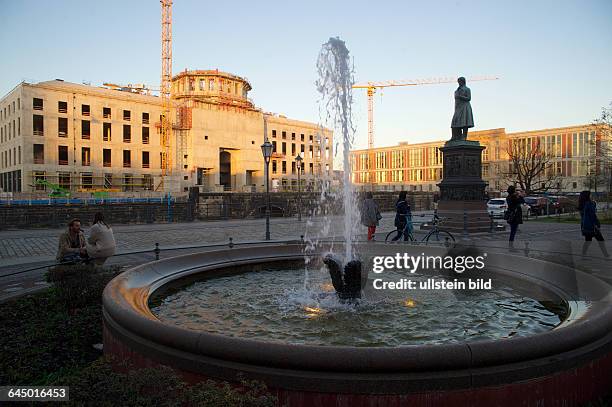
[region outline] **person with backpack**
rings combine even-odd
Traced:
[[[510,226],[509,247],[513,250],[515,237],[518,230],[518,225],[523,223],[522,216],[522,206],[525,202],[523,196],[516,190],[515,186],[512,185],[508,187],[506,201],[508,207],[505,213],[504,218]]]

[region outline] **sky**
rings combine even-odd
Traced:
[[[457,76],[496,75],[500,80],[469,83],[476,130],[503,128],[510,132],[590,123],[612,100],[612,1],[515,0],[511,1],[338,1],[334,0],[213,2],[189,0],[173,0],[173,73],[188,69],[221,69],[247,78],[253,87],[250,96],[261,109],[304,121],[319,122],[316,61],[322,44],[332,37],[344,39],[353,61],[355,81],[360,82]],[[160,53],[161,10],[159,0],[84,1],[0,0],[0,35],[3,44],[0,62],[0,95],[4,95],[21,81],[36,82],[60,78],[74,83],[143,83],[159,88],[161,64]],[[374,104],[375,146],[391,146],[403,141],[411,143],[449,139],[456,83],[388,89],[377,93]],[[367,147],[367,100],[364,89],[354,91],[353,118],[356,148]]]

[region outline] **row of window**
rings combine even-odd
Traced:
[[[19,116],[16,121],[14,118],[11,123],[10,120],[8,123],[0,127],[0,143],[9,142],[11,139],[21,135],[21,119]]]
[[[44,103],[43,99],[37,98],[33,98],[33,110],[44,110]],[[65,101],[58,101],[58,113],[62,113],[64,114],[68,113],[68,103]],[[81,116],[91,116],[91,106],[87,104],[81,104]],[[110,107],[103,107],[102,111],[102,115],[104,119],[112,119],[112,111]],[[122,117],[124,121],[131,121],[132,114],[130,110],[122,110],[123,114]],[[142,112],[142,124],[149,124],[149,112]]]
[[[34,164],[45,164],[45,149],[43,144],[33,144],[33,160]],[[68,154],[68,146],[58,146],[58,165],[68,165],[69,161]],[[91,147],[81,147],[81,166],[91,166]],[[112,153],[111,149],[103,149],[102,154],[102,159],[103,167],[112,167]],[[132,152],[129,150],[123,150],[123,168],[130,168],[132,165]],[[141,162],[143,168],[150,168],[150,153],[147,151],[142,151]]]
[[[80,177],[74,176],[69,172],[59,172],[57,175],[57,181],[54,179],[50,180],[63,188],[69,190],[76,188],[85,189],[93,189],[95,187],[106,189],[121,189],[122,191],[149,190],[153,190],[153,177],[149,174],[138,175],[128,174],[123,174],[118,177],[116,174],[107,173],[97,176],[90,172],[84,172],[80,174]],[[43,171],[34,171],[33,176],[35,190],[40,191],[46,190],[46,186],[41,181],[48,180],[49,176]]]
[[[14,165],[20,165],[22,162],[21,146],[11,148],[0,153],[0,168],[4,169],[10,167]]]
[[[16,110],[20,110],[21,109],[20,98],[16,98],[18,99],[15,101],[9,102],[6,106],[1,109],[0,110],[0,120],[5,120],[13,114],[15,114]]]
[[[282,130],[281,134],[281,138],[283,139],[287,139],[287,132]],[[277,130],[273,129],[272,132],[272,138],[277,138]],[[300,137],[300,141],[304,142],[305,140],[305,134],[301,133],[299,139]],[[291,136],[291,140],[296,140],[296,133],[292,131]],[[314,136],[313,135],[309,135],[309,141],[312,142],[314,138]],[[325,141],[328,146],[329,143],[329,137],[325,137]]]
[[[280,163],[281,171],[282,175],[287,173],[287,162],[283,161],[277,162],[276,160],[272,160],[272,173],[277,174],[279,169],[278,168]],[[291,174],[297,174],[297,166],[295,160],[291,164]],[[314,164],[309,162],[309,173],[312,174],[314,173]],[[301,169],[302,170],[302,174],[306,173],[306,169],[303,165]]]
[[[287,143],[282,141],[281,146],[281,153],[279,153],[283,155],[287,155]],[[291,155],[293,156],[297,155],[297,146],[294,142],[291,145]],[[272,140],[273,149],[273,153],[278,153],[277,146],[277,142]],[[313,158],[313,152],[314,150],[312,144],[309,147],[309,154],[310,158]],[[301,143],[300,148],[300,153],[304,156],[305,149],[305,145]],[[326,147],[325,152],[326,150],[326,158],[329,158],[330,154],[329,151],[329,147]],[[317,158],[320,158],[320,151],[317,151]]]
[[[33,134],[36,136],[44,136],[44,119],[42,115],[33,115]],[[58,117],[58,137],[68,138],[68,118]],[[81,120],[81,138],[87,140],[91,138],[91,120]],[[112,138],[112,127],[111,123],[104,122],[102,128],[102,141],[110,142]],[[131,143],[132,137],[132,126],[128,124],[123,124],[123,143]],[[142,144],[149,144],[150,136],[150,132],[149,127],[141,127],[141,140]]]
[[[224,81],[219,78],[218,90],[222,92],[233,93],[239,96],[241,87],[238,82]],[[186,88],[190,91],[196,91],[196,79],[192,77],[190,78],[186,78],[178,82],[175,86],[181,94]],[[198,81],[199,91],[215,91],[215,80],[211,78],[208,79],[208,87],[206,79],[200,78]],[[246,88],[242,88],[241,96],[246,98],[247,94]]]

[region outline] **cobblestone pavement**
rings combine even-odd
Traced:
[[[171,224],[117,225],[113,227],[120,255],[110,259],[106,264],[135,265],[154,260],[153,248],[159,242],[164,257],[200,251],[205,249],[178,249],[180,247],[222,243],[228,242],[230,237],[236,242],[263,240],[265,233],[265,219],[249,219]],[[530,221],[520,226],[514,251],[508,254],[527,256],[583,269],[611,281],[611,261],[603,256],[596,242],[592,244],[586,257],[581,257],[582,239],[578,224],[549,223]],[[42,277],[46,268],[25,272],[21,271],[44,265],[54,261],[58,236],[61,229],[45,229],[41,230],[10,230],[0,231],[0,299],[45,285]],[[296,218],[272,218],[271,223],[271,239],[276,240],[299,239],[302,234],[308,237],[316,235],[326,221],[320,218],[298,222]],[[508,252],[508,231],[492,233],[484,233],[463,238],[460,233],[456,238],[492,252]],[[393,229],[394,213],[384,213],[376,236],[377,240],[383,240],[387,232]],[[329,217],[331,235],[341,236],[343,223],[339,217]],[[415,213],[415,224],[431,219],[431,213]],[[604,225],[602,229],[604,236],[612,236],[612,226]],[[415,235],[418,240],[426,233],[419,230],[417,225]],[[148,250],[148,253],[128,254],[136,251]],[[607,242],[608,251],[612,252],[611,244]]]

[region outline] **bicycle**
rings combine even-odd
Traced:
[[[445,219],[434,215],[432,222],[432,227],[427,234],[421,241],[426,243],[433,242],[443,242],[447,247],[455,243],[455,237],[449,232],[439,228],[438,224]],[[402,233],[407,235],[408,239],[402,241],[418,242],[417,241],[412,232],[413,228],[409,228],[408,225],[411,224],[411,216],[406,227]],[[400,231],[396,229],[388,233],[385,238],[386,243],[394,241],[392,240],[400,235]],[[398,238],[395,241],[400,241]]]

